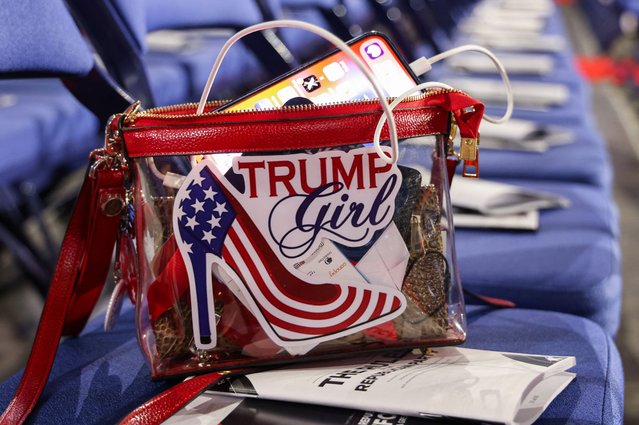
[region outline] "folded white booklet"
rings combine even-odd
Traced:
[[[456,178],[451,187],[451,199],[453,206],[476,211],[485,215],[502,216],[524,213],[535,210],[553,208],[564,208],[569,206],[569,200],[561,196],[545,192],[537,191],[518,186],[481,179],[472,179]]]
[[[518,119],[512,119],[507,122],[502,124],[493,124],[489,122],[482,123],[481,134],[481,148],[535,152],[544,152],[550,147],[568,144],[573,142],[575,138],[574,134],[571,130],[562,127],[542,124],[531,121]]]
[[[546,75],[550,74],[554,70],[555,62],[551,55],[543,54],[504,54],[499,56],[500,60],[509,74],[523,74]],[[498,71],[491,59],[486,56],[472,55],[456,55],[446,60],[446,64],[456,69],[464,70],[468,72],[487,74],[497,74]]]
[[[544,34],[533,36],[522,37],[519,33],[511,31],[501,31],[497,33],[493,32],[487,32],[483,34],[476,34],[472,37],[475,43],[496,50],[523,52],[534,52],[557,53],[563,51],[566,47],[566,40],[563,35],[553,34]]]
[[[214,393],[344,408],[367,412],[376,412],[390,416],[398,415],[423,418],[454,418],[505,424],[530,424],[540,416],[554,398],[573,380],[576,374],[565,372],[576,364],[575,357],[551,356],[506,353],[451,347],[444,347],[425,351],[417,350],[392,351],[353,358],[312,363],[230,377],[211,388]],[[189,406],[172,419],[178,421],[181,415],[189,415]],[[287,405],[282,403],[279,410],[286,414]],[[200,403],[198,412],[205,413]],[[226,404],[226,409],[236,409]],[[227,423],[218,417],[218,422]]]
[[[454,180],[450,190],[451,203],[454,208],[454,227],[511,229],[520,230],[537,230],[539,226],[539,209],[565,208],[569,206],[570,202],[567,198],[551,193],[529,189],[519,186],[491,181],[484,179],[469,179],[458,176]],[[407,165],[420,171],[422,175],[422,181],[430,181],[430,173],[422,167],[415,165]],[[413,143],[428,143],[427,140]]]
[[[516,81],[511,83],[515,104],[519,106],[538,108],[550,107],[566,103],[569,98],[570,92],[567,86],[557,83],[531,82]],[[443,81],[458,89],[468,92],[470,95],[487,103],[506,103],[506,93],[502,81],[490,79],[472,78],[448,78]]]
[[[425,425],[444,424],[477,423],[476,421],[453,419],[452,421],[441,418],[434,419],[414,417],[409,417],[402,415],[342,408],[330,407],[308,404],[286,402],[255,398],[243,398],[215,393],[206,393],[201,395],[174,416],[165,421],[163,425],[303,425]]]
[[[530,33],[533,35],[542,35],[547,20],[543,18],[537,18],[523,15],[519,16],[510,15],[502,16],[495,14],[490,17],[490,28],[499,30]],[[481,34],[486,25],[486,21],[484,16],[470,16],[459,25],[459,30],[467,34]]]
[[[516,230],[535,231],[539,229],[539,212],[536,210],[520,213],[497,216],[485,215],[475,211],[462,209],[458,208],[454,208],[454,227],[459,228],[492,229],[505,229]]]

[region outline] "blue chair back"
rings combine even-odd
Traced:
[[[109,116],[126,108],[130,100],[112,85],[112,81],[96,64],[90,48],[77,27],[62,0],[36,0],[24,1],[0,0],[0,90],[0,96],[6,100],[0,103],[0,145],[4,153],[0,156],[0,173],[3,177],[0,187],[0,242],[12,252],[25,276],[29,277],[43,295],[47,292],[49,276],[54,264],[57,245],[42,217],[43,206],[39,196],[39,191],[55,186],[59,176],[64,172],[86,163],[87,154],[100,142],[98,120],[103,123]],[[34,242],[23,227],[29,217],[39,226],[39,235],[44,244]],[[91,112],[78,103],[55,78],[61,78],[68,88]],[[56,203],[70,200],[57,197]]]
[[[65,0],[89,37],[105,64],[119,84],[141,101],[146,108],[157,104],[150,80],[149,70],[143,56],[148,48],[146,41],[147,32],[162,29],[216,28],[236,30],[263,21],[263,16],[254,0],[236,0],[229,2],[198,0],[188,0],[177,2],[166,0],[156,0],[147,2],[143,0],[96,0],[89,2],[82,0]],[[275,73],[283,73],[291,68],[275,51],[263,35],[257,34],[252,38],[245,40],[245,44],[258,59],[263,66]]]
[[[21,1],[3,0],[0,4],[0,46],[0,78],[8,78],[32,76],[87,75],[93,66],[93,59],[86,44],[61,0],[47,0]]]

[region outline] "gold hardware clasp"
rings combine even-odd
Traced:
[[[459,160],[463,161],[462,177],[479,178],[479,144],[480,140],[479,136],[476,138],[461,137],[460,147],[460,151],[456,152],[454,149],[454,140],[458,131],[458,126],[454,115],[451,114],[451,123],[449,135],[446,146],[447,156],[455,156]]]
[[[90,156],[92,162],[89,173],[89,178],[95,178],[96,173],[99,169],[103,168],[117,169],[126,172],[128,168],[128,162],[124,151],[121,128],[122,124],[136,114],[140,108],[140,101],[137,101],[130,105],[124,113],[113,115],[110,119],[105,130],[105,140],[104,147],[94,150]]]
[[[460,159],[466,161],[476,161],[478,152],[478,139],[474,138],[465,138],[461,137],[460,154]]]
[[[463,177],[475,178],[479,178],[479,144],[480,140],[479,133],[477,138],[462,138],[460,157],[464,161],[462,173]]]

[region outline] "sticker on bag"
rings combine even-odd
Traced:
[[[178,191],[173,214],[176,241],[187,268],[191,294],[193,327],[196,347],[209,350],[216,346],[216,327],[212,276],[225,285],[251,312],[271,339],[292,354],[302,354],[322,342],[342,337],[388,322],[403,313],[407,301],[396,283],[404,276],[395,276],[392,281],[379,284],[379,278],[367,279],[364,266],[359,269],[336,247],[356,248],[370,245],[369,251],[377,253],[384,250],[375,244],[380,234],[395,235],[393,220],[395,201],[402,177],[396,165],[384,163],[372,146],[345,151],[333,150],[307,154],[255,156],[238,156],[233,159],[232,173],[222,174],[211,159],[202,159],[191,171]],[[402,258],[396,258],[393,265],[403,263]],[[388,244],[388,236],[378,242]],[[318,259],[327,267],[317,267]]]

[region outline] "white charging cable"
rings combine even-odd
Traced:
[[[383,90],[377,79],[371,71],[344,41],[328,31],[322,28],[306,22],[293,20],[275,20],[253,25],[238,32],[228,39],[219,52],[205,86],[197,109],[196,114],[202,114],[214,81],[225,55],[233,44],[248,34],[264,30],[283,27],[303,29],[316,34],[330,42],[349,56],[371,83],[383,109],[384,115],[388,122],[391,149],[390,156],[382,148],[379,139],[374,143],[375,149],[380,158],[389,164],[397,161],[399,148],[397,132],[394,118]]]
[[[391,111],[404,100],[408,97],[412,95],[417,91],[436,88],[451,89],[454,88],[444,83],[438,82],[426,82],[418,85],[407,90],[395,98],[393,102],[389,106]],[[374,137],[373,141],[375,145],[379,144],[382,130],[384,125],[386,122],[386,116],[382,115],[378,122],[374,133]]]
[[[506,110],[502,116],[497,118],[486,115],[483,117],[486,121],[497,124],[503,123],[509,120],[512,115],[514,103],[512,88],[506,69],[498,58],[489,50],[481,46],[469,44],[453,48],[428,58],[422,57],[414,61],[410,65],[411,69],[418,77],[428,72],[432,69],[432,64],[457,54],[467,52],[478,52],[487,56],[494,64],[499,73],[505,88],[507,100]]]
[[[322,28],[306,22],[293,20],[277,20],[260,23],[246,28],[236,33],[227,40],[218,54],[208,78],[199,103],[196,113],[202,115],[214,81],[224,58],[233,44],[247,35],[260,31],[283,27],[303,29],[316,34],[331,42],[350,57],[371,83],[384,112],[378,123],[375,133],[374,146],[379,156],[387,163],[397,162],[399,147],[396,126],[392,113],[394,107],[417,90],[432,88],[441,88],[452,89],[451,86],[438,82],[429,82],[421,84],[408,90],[394,100],[391,107],[386,99],[384,93],[375,76],[363,62],[344,41]],[[514,103],[511,83],[503,65],[491,51],[479,45],[464,45],[446,51],[429,58],[422,57],[410,64],[412,70],[418,76],[422,75],[432,69],[432,64],[459,53],[474,51],[487,55],[495,65],[502,79],[506,90],[507,104],[506,110],[502,116],[498,118],[484,115],[484,119],[489,122],[498,124],[506,122],[511,117]],[[387,121],[391,147],[390,156],[382,149],[380,139],[382,127]]]

